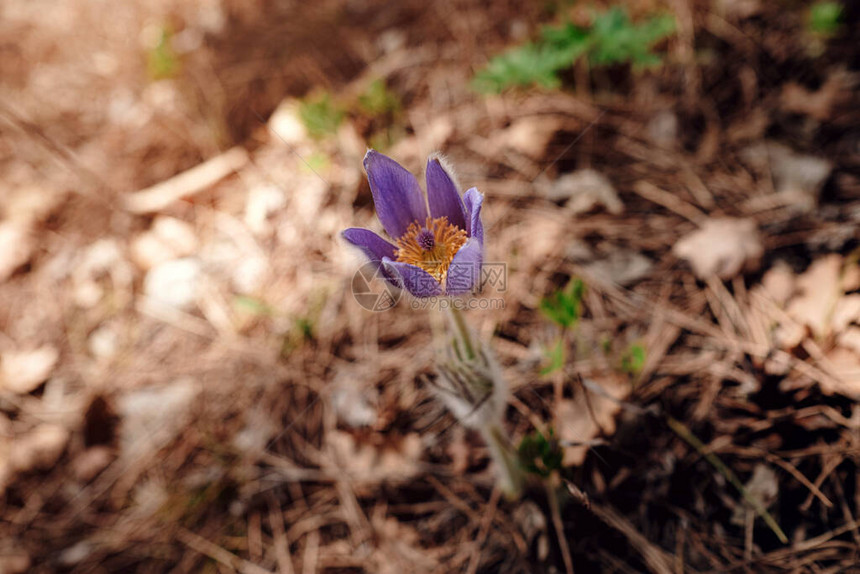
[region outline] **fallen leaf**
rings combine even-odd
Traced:
[[[816,207],[821,188],[833,169],[832,161],[807,154],[798,153],[783,144],[772,142],[767,142],[748,147],[743,153],[744,159],[754,165],[764,173],[771,173],[775,192],[782,197],[782,202],[797,212],[807,213]]]
[[[551,184],[546,192],[546,197],[553,201],[566,200],[565,208],[574,215],[586,213],[598,207],[604,207],[609,213],[616,214],[623,212],[624,207],[616,191],[609,180],[602,174],[592,169],[584,169],[562,175]]]
[[[852,326],[840,334],[837,340],[838,344],[843,348],[852,350],[860,356],[860,327]]]
[[[154,220],[151,229],[137,236],[132,242],[130,247],[132,258],[141,269],[148,270],[157,265],[165,262],[193,254],[197,248],[197,239],[193,226],[183,221],[172,217],[160,216]]]
[[[275,185],[267,184],[254,187],[249,191],[245,207],[244,220],[249,229],[258,236],[265,236],[271,234],[274,230],[269,218],[287,205],[287,198],[283,189]]]
[[[822,392],[829,394],[838,393],[860,401],[860,356],[851,350],[841,347],[836,347],[826,354],[829,369],[836,376],[835,380],[828,379],[819,381]]]
[[[34,247],[34,241],[28,225],[13,221],[0,222],[0,259],[0,282],[5,281],[19,268],[26,264],[30,260]]]
[[[182,258],[161,263],[149,270],[144,279],[144,292],[146,296],[161,304],[179,309],[188,310],[192,308],[196,302],[199,294],[202,274],[201,263],[195,258]]]
[[[416,432],[401,436],[388,436],[384,444],[373,444],[363,441],[358,441],[352,433],[336,430],[326,433],[326,441],[330,447],[340,468],[354,480],[374,482],[382,480],[407,480],[419,472],[419,462],[424,450],[423,442]]]
[[[189,415],[192,402],[199,395],[199,388],[192,379],[181,379],[163,387],[143,388],[131,391],[119,398],[117,402],[117,410],[121,420],[120,445],[124,456],[133,456],[138,454],[145,448],[159,449],[181,431]]]
[[[561,128],[562,123],[560,117],[544,116],[530,116],[515,120],[510,126],[501,132],[499,139],[503,146],[520,153],[533,159],[538,159],[542,158],[551,139]]]
[[[59,358],[59,351],[53,346],[47,345],[37,349],[25,351],[15,351],[3,353],[0,357],[0,388],[19,394],[28,394],[49,378]]]
[[[653,266],[652,261],[640,253],[619,248],[611,251],[608,257],[586,265],[585,268],[596,277],[624,286],[628,286],[636,282],[649,273]]]
[[[784,111],[791,113],[805,114],[819,121],[826,121],[832,118],[835,107],[851,98],[856,82],[856,75],[848,72],[842,68],[831,73],[820,87],[812,92],[796,82],[788,82],[783,85],[781,96],[781,106]]]
[[[618,377],[609,376],[597,381],[589,381],[591,385],[600,386],[601,392],[585,389],[573,399],[563,399],[556,404],[556,422],[560,441],[579,443],[589,441],[603,433],[610,436],[615,433],[616,425],[615,418],[621,407],[619,401],[626,399],[631,391],[630,383]],[[582,464],[589,449],[588,445],[580,446],[565,446],[562,465],[567,466],[574,466]]]
[[[377,420],[377,410],[371,402],[367,392],[357,388],[353,379],[349,384],[337,384],[331,392],[331,402],[339,421],[350,427],[354,428],[373,425]],[[375,399],[375,388],[371,393]]]
[[[65,198],[65,193],[38,187],[23,187],[17,189],[4,198],[4,211],[6,219],[28,225],[43,221],[49,217]]]
[[[673,110],[666,109],[658,112],[650,119],[647,125],[648,134],[651,141],[661,147],[670,148],[676,145],[678,141],[679,121],[677,114]]]
[[[836,333],[841,333],[853,323],[860,323],[860,294],[851,294],[839,297],[834,307],[831,319],[832,330]]]
[[[72,462],[72,473],[77,480],[85,483],[90,481],[109,465],[114,458],[113,449],[106,446],[101,445],[88,448],[78,455]]]
[[[796,288],[796,280],[795,275],[786,264],[780,262],[772,267],[763,275],[761,283],[762,287],[767,294],[773,301],[780,305],[784,305],[794,293]]]
[[[767,508],[772,505],[778,496],[779,488],[777,475],[771,468],[762,463],[758,463],[754,468],[752,475],[745,485],[745,488],[748,495],[758,502],[761,508]],[[743,525],[746,521],[746,516],[747,512],[755,512],[750,503],[744,500],[744,504],[736,506],[731,520],[734,524]]]
[[[798,295],[789,302],[787,309],[788,314],[800,324],[808,326],[815,337],[822,338],[830,333],[832,312],[842,294],[839,284],[839,278],[842,265],[842,257],[834,254],[815,260],[807,270],[797,278]]]
[[[43,423],[23,435],[15,437],[11,444],[8,455],[9,463],[12,469],[19,472],[24,472],[38,468],[47,468],[53,466],[63,451],[69,438],[69,431],[63,426],[47,423]]]
[[[306,144],[310,145],[310,138],[299,114],[300,102],[294,99],[285,99],[278,106],[269,118],[268,123],[268,127],[275,136],[271,139],[275,144],[282,143],[288,146],[293,146],[301,144]]]
[[[692,267],[695,274],[701,278],[716,276],[722,279],[729,279],[743,272],[757,269],[764,251],[759,233],[754,221],[750,219],[724,218],[716,218],[705,221],[701,228],[685,236],[674,245],[673,252],[677,257],[687,260]]]

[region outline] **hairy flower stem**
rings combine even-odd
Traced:
[[[498,424],[486,425],[481,429],[482,435],[487,443],[493,460],[499,472],[499,485],[504,495],[511,500],[518,498],[523,487],[525,476],[518,462],[515,450],[505,430]]]
[[[459,421],[466,426],[480,431],[489,448],[490,453],[499,474],[499,484],[504,494],[511,499],[518,497],[524,482],[524,474],[519,466],[515,450],[502,425],[502,421],[507,400],[508,387],[491,353],[471,331],[461,310],[454,307],[451,301],[445,301],[449,304],[443,306],[445,318],[436,317],[433,322],[437,338],[437,367],[439,374],[438,386],[442,398]]]

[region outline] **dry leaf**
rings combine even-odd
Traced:
[[[812,92],[796,82],[788,82],[783,86],[781,96],[781,108],[787,112],[804,114],[820,121],[826,121],[832,118],[835,107],[851,98],[856,81],[855,75],[842,70],[832,72],[818,90]]]
[[[19,268],[28,262],[34,248],[34,241],[28,225],[14,221],[0,222],[0,259],[0,282],[4,281],[9,277]]]
[[[838,347],[827,353],[828,366],[835,376],[836,380],[823,380],[819,381],[822,391],[826,394],[838,393],[850,397],[855,400],[860,400],[860,355],[846,348]]]
[[[648,274],[653,266],[651,260],[639,253],[619,248],[611,251],[607,258],[589,264],[584,267],[595,277],[624,286],[628,286],[636,282]]]
[[[779,490],[777,475],[771,468],[762,463],[758,463],[754,468],[753,473],[751,477],[745,486],[747,492],[753,499],[757,501],[762,508],[768,508],[777,499]],[[748,501],[745,504],[736,506],[731,520],[734,524],[743,525],[745,522],[747,512],[755,512]]]
[[[421,439],[417,433],[411,433],[401,437],[389,437],[385,444],[377,445],[358,440],[349,432],[335,430],[326,434],[326,441],[331,449],[340,468],[355,481],[406,480],[418,473],[420,458],[424,449]]]
[[[551,139],[561,127],[561,121],[560,117],[544,116],[532,116],[521,118],[515,121],[499,135],[503,146],[518,152],[533,159],[538,159],[542,158]]]
[[[4,198],[4,211],[6,219],[28,225],[43,221],[49,217],[65,198],[66,193],[39,187],[23,187],[11,192],[8,197]]]
[[[837,301],[833,310],[831,321],[832,328],[835,333],[840,333],[853,323],[860,323],[860,294],[842,295]]]
[[[790,316],[800,323],[809,327],[816,338],[824,338],[831,330],[831,317],[837,303],[842,294],[839,283],[839,279],[842,263],[842,257],[838,255],[829,255],[813,262],[809,269],[797,278],[798,295],[790,301],[787,310]]]
[[[796,288],[796,277],[789,267],[783,263],[778,263],[766,272],[762,278],[761,284],[765,291],[773,301],[780,305],[784,305],[794,293]]]
[[[268,126],[270,130],[274,135],[272,142],[276,144],[282,143],[288,146],[294,146],[304,144],[309,144],[310,139],[299,114],[300,102],[293,99],[285,99],[278,106],[268,120]]]
[[[837,341],[840,346],[846,349],[849,349],[855,352],[860,358],[860,327],[855,326],[851,326],[839,335]]]
[[[113,448],[101,445],[88,448],[79,454],[72,462],[72,473],[76,479],[82,482],[89,482],[110,464],[114,457]]]
[[[375,399],[378,393],[374,389],[367,391],[357,388],[353,380],[348,384],[337,384],[332,391],[331,398],[331,403],[339,421],[348,426],[354,428],[373,425],[378,419],[377,410],[371,401]]]
[[[64,449],[69,438],[69,432],[65,427],[54,424],[44,423],[24,434],[15,438],[10,445],[8,457],[9,464],[12,469],[19,472],[24,472],[38,468],[47,468],[55,464]]]
[[[25,394],[32,391],[49,378],[59,358],[59,352],[55,347],[48,345],[34,350],[6,352],[0,358],[0,389],[5,389],[18,394]]]
[[[117,409],[121,419],[120,443],[124,456],[134,456],[146,448],[159,449],[181,431],[187,419],[192,402],[199,393],[199,388],[192,379],[181,379],[163,387],[143,388],[132,391],[120,397],[117,403]]]
[[[586,442],[593,439],[603,433],[610,435],[614,434],[616,427],[615,418],[621,407],[619,402],[629,396],[631,389],[630,383],[618,377],[609,376],[598,381],[590,381],[590,384],[599,386],[604,394],[585,389],[572,400],[563,399],[556,406],[556,424],[560,440],[566,442]],[[585,446],[565,446],[564,451],[563,466],[576,466],[583,462],[589,447]]]
[[[159,215],[155,220],[150,230],[138,235],[131,244],[131,255],[137,265],[143,270],[147,270],[161,263],[190,255],[197,250],[197,238],[193,226],[179,219]]]
[[[589,212],[599,206],[605,207],[609,213],[616,214],[623,212],[624,207],[616,191],[609,180],[603,174],[591,169],[583,169],[570,173],[564,174],[552,183],[546,193],[546,197],[553,201],[566,200],[565,208],[575,215]]]
[[[197,300],[199,294],[202,275],[202,269],[199,260],[190,257],[163,262],[149,270],[144,279],[144,292],[146,296],[161,304],[179,309],[188,310],[192,308]]]
[[[782,202],[800,213],[808,212],[815,208],[821,188],[833,169],[833,164],[829,160],[806,154],[798,153],[783,144],[770,142],[752,145],[743,152],[743,158],[764,173],[771,173],[775,192],[782,197]]]
[[[759,233],[754,221],[750,219],[720,218],[706,220],[701,228],[685,236],[675,244],[673,251],[675,255],[688,261],[696,275],[701,278],[716,276],[722,279],[729,279],[744,271],[751,271],[758,268],[764,251]]]
[[[844,268],[841,280],[841,287],[846,293],[860,289],[860,265],[854,263],[850,263]]]

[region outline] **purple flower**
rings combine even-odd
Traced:
[[[365,156],[364,163],[378,217],[393,243],[366,229],[351,228],[342,232],[343,237],[362,251],[371,261],[379,266],[386,280],[418,297],[466,294],[478,287],[483,256],[483,227],[480,217],[483,195],[475,188],[468,189],[461,198],[453,179],[438,156],[433,155],[428,160],[426,171],[427,201],[415,177],[395,161],[371,149]]]

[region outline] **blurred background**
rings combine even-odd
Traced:
[[[287,573],[420,572],[850,572],[860,563],[860,267],[860,132],[858,4],[846,1],[677,0],[493,2],[156,0],[148,2],[5,0],[0,7],[0,572],[283,572]],[[512,390],[506,425],[533,478],[520,501],[503,499],[481,436],[460,426],[434,397],[428,310],[414,310],[405,296],[390,311],[368,311],[352,296],[361,259],[338,238],[347,226],[380,230],[361,162],[367,148],[380,149],[420,177],[429,152],[446,153],[463,187],[483,191],[487,260],[504,264],[505,282],[488,285],[481,297],[503,302],[467,312],[474,327],[494,348]]]

